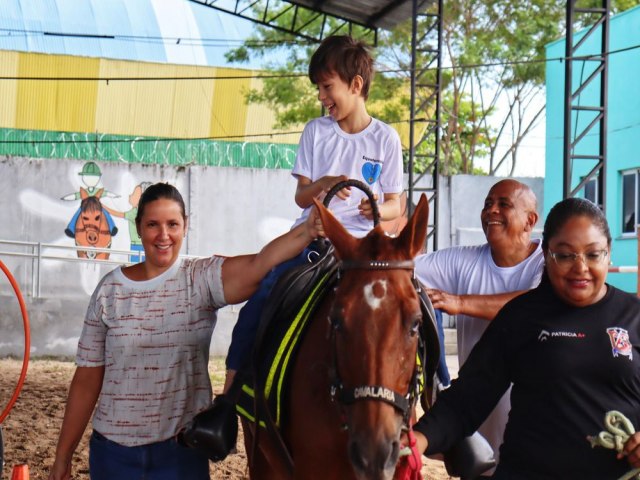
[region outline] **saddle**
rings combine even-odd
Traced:
[[[237,373],[233,384],[227,396],[218,395],[210,408],[197,415],[191,425],[179,438],[187,445],[201,449],[214,461],[222,460],[234,446],[237,433],[237,420],[231,412],[234,403],[236,413],[270,432],[282,442],[279,431],[286,413],[281,407],[289,386],[287,379],[308,324],[325,295],[338,282],[338,264],[332,245],[324,240],[315,246],[317,252],[312,252],[308,263],[290,269],[280,277],[270,293],[270,299],[262,314],[255,341],[251,364]],[[424,318],[417,361],[421,364],[421,385],[433,386],[439,358],[439,341],[433,308],[428,296],[416,281],[416,288],[419,295]]]
[[[284,412],[280,406],[289,386],[288,376],[309,322],[328,290],[333,287],[338,277],[338,266],[333,247],[328,241],[323,240],[316,243],[309,257],[309,262],[289,270],[280,277],[271,292],[257,331],[251,363],[242,374],[243,385],[238,400],[237,412],[252,422],[258,421],[264,428],[271,420],[277,427],[281,425]]]

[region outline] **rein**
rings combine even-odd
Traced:
[[[361,400],[370,400],[381,401],[392,406],[402,414],[405,426],[409,426],[409,418],[412,409],[415,404],[419,378],[421,374],[421,366],[416,362],[407,394],[402,394],[382,385],[360,385],[347,389],[343,384],[338,370],[336,337],[340,322],[330,317],[331,332],[329,340],[332,346],[332,364],[330,370],[331,383],[330,394],[332,401],[337,402],[342,406],[349,405]],[[338,277],[340,280],[340,272],[348,270],[410,270],[413,274],[413,283],[417,290],[420,288],[415,277],[413,260],[400,260],[394,261],[378,260],[358,261],[348,260],[339,263]],[[343,427],[346,431],[348,427],[345,420]],[[342,415],[346,420],[346,415],[343,409]]]

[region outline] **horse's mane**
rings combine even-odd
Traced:
[[[81,212],[90,211],[102,210],[102,206],[100,201],[97,197],[93,196],[85,197],[81,202],[80,208]]]

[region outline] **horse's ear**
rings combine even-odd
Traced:
[[[324,205],[315,199],[312,199],[318,211],[326,235],[333,245],[334,246],[337,257],[343,259],[349,256],[349,252],[353,251],[356,247],[357,239],[350,234],[344,227]]]
[[[100,188],[95,192],[94,196],[100,199],[104,192],[104,188]]]
[[[415,210],[411,218],[397,239],[398,248],[408,253],[411,258],[423,251],[426,241],[427,227],[429,216],[429,203],[425,194],[422,194]]]
[[[89,197],[89,195],[87,191],[82,187],[80,187],[80,196],[81,200],[83,200]]]

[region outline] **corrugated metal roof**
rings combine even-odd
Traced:
[[[356,22],[365,26],[389,29],[404,21],[412,18],[412,0],[286,0],[291,3]],[[418,11],[423,11],[436,0],[418,0]]]
[[[248,21],[184,0],[37,0],[2,0],[0,11],[0,49],[42,53],[59,54],[166,63],[217,66],[227,65],[223,55],[228,49],[235,46],[250,33],[251,26]],[[250,64],[247,68],[257,68]]]

